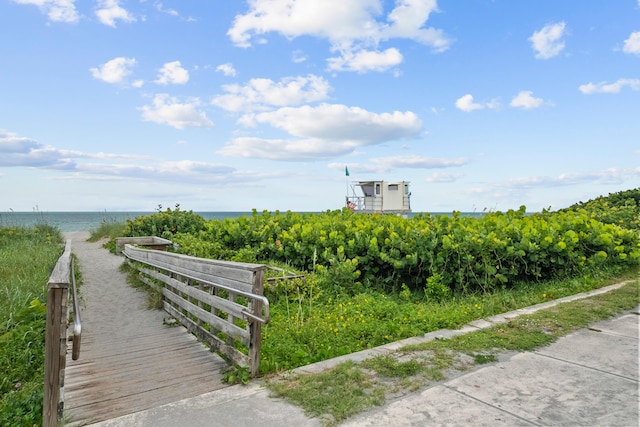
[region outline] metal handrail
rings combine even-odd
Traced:
[[[77,294],[77,290],[75,276],[75,265],[73,257],[71,257],[71,279],[73,299],[74,315],[74,322],[72,344],[72,360],[78,360],[80,353],[81,339],[82,327],[81,318],[78,299]]]
[[[239,295],[262,302],[264,311],[264,318],[259,317],[246,310],[242,310],[243,314],[247,317],[265,324],[267,324],[270,320],[269,302],[266,297],[237,289],[194,276],[188,274],[180,271],[173,270],[164,265],[155,265],[147,260],[144,261],[137,259],[126,251],[126,245],[123,253],[126,257],[135,261],[168,271],[168,272],[182,276],[186,278],[218,288],[220,288]]]

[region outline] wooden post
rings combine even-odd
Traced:
[[[249,355],[250,369],[251,377],[256,377],[259,372],[261,333],[261,329],[262,323],[254,320],[250,320],[249,327],[250,334]],[[252,294],[263,296],[264,292],[264,269],[260,268],[254,272]],[[254,299],[251,304],[252,306],[252,314],[258,317],[262,317],[262,302]]]
[[[62,415],[64,402],[61,398],[64,385],[64,372],[66,365],[67,346],[66,341],[68,309],[68,296],[70,281],[71,263],[71,240],[67,240],[65,250],[59,259],[49,279],[48,288],[45,339],[45,361],[44,384],[43,417],[43,427],[56,427]]]

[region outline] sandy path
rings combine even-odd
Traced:
[[[68,354],[65,381],[65,415],[70,418],[71,425],[105,420],[213,391],[228,386],[221,382],[221,369],[227,366],[221,358],[207,349],[182,327],[166,327],[162,322],[168,315],[164,310],[147,310],[146,305],[146,292],[134,289],[126,283],[126,274],[118,271],[125,258],[112,254],[102,247],[104,241],[88,243],[89,232],[68,232],[63,237],[72,240],[72,252],[76,255],[84,283],[81,288],[82,340],[80,359],[74,362]]]
[[[136,330],[147,325],[161,325],[166,313],[160,310],[147,310],[145,306],[146,302],[146,293],[133,288],[126,283],[126,275],[118,270],[125,258],[110,253],[102,247],[105,241],[95,242],[86,242],[90,232],[69,232],[64,234],[65,239],[72,239],[72,252],[77,256],[84,281],[80,294],[83,302],[81,309],[83,328],[83,339],[90,340],[92,336],[97,335],[103,336],[116,333],[135,336]],[[126,330],[131,327],[131,331]]]

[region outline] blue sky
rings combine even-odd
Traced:
[[[159,205],[197,211],[293,210],[316,211],[342,208],[349,182],[361,180],[410,180],[413,210],[432,212],[506,210],[525,205],[528,211],[558,209],[608,193],[640,187],[640,0],[467,0],[253,0],[247,1],[153,0],[0,0],[0,211],[152,211]]]

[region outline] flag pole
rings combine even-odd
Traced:
[[[345,205],[348,206],[349,196],[349,187],[348,182],[349,172],[348,167],[349,166],[345,165],[345,176],[346,192],[346,196]]]

